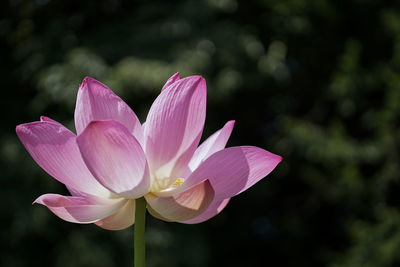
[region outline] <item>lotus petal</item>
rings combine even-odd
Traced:
[[[232,147],[224,149],[213,154],[204,161],[188,178],[184,180],[182,184],[174,189],[166,192],[170,195],[176,194],[186,190],[206,179],[209,179],[215,191],[215,199],[222,200],[234,196],[244,191],[269,174],[283,158],[260,148],[252,146],[240,146],[238,147]]]
[[[182,223],[191,224],[195,224],[203,222],[210,219],[218,214],[225,208],[228,203],[230,199],[229,197],[228,199],[220,200],[214,200],[210,205],[205,212],[198,216],[190,220],[184,222]]]
[[[128,201],[125,199],[102,199],[94,197],[89,198],[72,196],[64,196],[56,194],[44,194],[33,202],[44,205],[60,218],[66,221],[77,223],[92,223],[109,216],[119,210]]]
[[[162,89],[162,91],[164,90],[172,84],[181,79],[180,78],[178,71],[177,73],[176,73],[169,78],[165,84]]]
[[[83,81],[79,89],[77,99],[75,111],[75,125],[78,135],[82,132],[91,121],[108,120],[114,120],[123,124],[136,138],[142,144],[143,136],[143,131],[140,122],[135,114],[129,106],[120,98],[106,86],[100,82],[87,76]]]
[[[78,147],[76,143],[76,136],[66,128],[57,122],[41,121],[18,125],[16,129],[17,134],[23,144],[32,157],[39,165],[43,169],[49,174],[62,183],[75,189],[84,192],[100,196],[107,196],[111,193],[96,180],[86,166],[82,158]]]
[[[107,230],[121,230],[126,228],[134,224],[135,214],[135,200],[128,200],[123,207],[119,209],[116,213],[99,221],[95,222],[96,225]]]
[[[198,216],[204,212],[208,207],[211,203],[214,198],[214,191],[209,181],[207,180],[183,192],[173,196],[167,197],[158,197],[152,194],[147,194],[145,197],[148,204],[156,213],[159,217],[157,218],[165,218],[171,221],[183,222],[189,220]]]
[[[150,184],[149,171],[145,156],[141,146],[134,136],[129,132],[125,126],[115,121],[95,121],[90,123],[82,133],[77,138],[77,142],[83,158],[86,164],[93,175],[102,185],[111,191],[120,196],[131,199],[139,198],[149,191]]]
[[[204,141],[196,150],[190,162],[189,163],[189,167],[183,176],[188,177],[193,170],[194,170],[206,159],[211,155],[216,152],[224,149],[232,132],[235,121],[232,120],[227,122],[224,127],[216,132]]]
[[[177,81],[162,91],[151,107],[146,121],[145,134],[146,143],[145,148],[147,159],[152,173],[152,191],[158,191],[167,188],[171,185],[182,175],[188,164],[199,142],[202,132],[205,120],[206,102],[206,87],[205,80],[201,77],[197,76],[193,76]]]

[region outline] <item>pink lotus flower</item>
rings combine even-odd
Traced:
[[[103,228],[111,230],[124,229],[134,223],[135,199],[144,196],[147,202],[147,209],[152,215],[163,220],[185,223],[200,223],[218,214],[227,204],[230,198],[246,190],[271,172],[281,160],[281,157],[257,147],[245,146],[225,148],[234,125],[234,121],[227,122],[224,127],[212,135],[198,147],[204,126],[206,109],[206,82],[201,76],[192,76],[180,80],[178,72],[170,78],[151,107],[145,123],[141,124],[135,114],[128,105],[103,84],[91,78],[85,78],[78,91],[75,113],[75,124],[77,136],[61,124],[46,117],[41,117],[40,121],[18,125],[16,131],[20,139],[35,161],[49,174],[67,186],[72,196],[64,196],[56,194],[44,194],[33,202],[47,206],[54,214],[67,221],[77,223],[94,223]]]

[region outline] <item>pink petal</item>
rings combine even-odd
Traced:
[[[126,228],[130,226],[134,223],[135,213],[135,200],[130,200],[125,203],[125,205],[121,208],[114,214],[99,221],[95,222],[96,225],[107,230],[121,230]]]
[[[73,188],[69,186],[66,186],[67,189],[71,195],[72,196],[84,196],[83,192],[80,191]]]
[[[152,176],[152,190],[157,191],[167,188],[172,184],[182,175],[194,152],[199,142],[203,128],[205,119],[206,103],[206,86],[205,81],[202,77],[196,76],[192,76],[180,80],[174,83],[166,89],[162,91],[151,107],[146,121],[145,134],[146,143],[145,148],[148,161]]]
[[[218,151],[224,149],[232,132],[235,121],[232,120],[227,122],[224,127],[216,132],[203,142],[196,150],[189,164],[189,167],[183,176],[188,177],[193,170],[194,170],[206,159],[211,155]]]
[[[169,78],[165,84],[162,89],[162,91],[164,90],[172,84],[181,79],[180,78],[178,71],[177,73],[176,73]]]
[[[98,121],[96,122],[91,122],[81,134],[77,138],[77,142],[83,158],[89,169],[97,180],[105,187],[117,194],[126,198],[139,198],[149,191],[150,184],[149,171],[145,156],[140,144],[125,126],[115,121]]]
[[[162,216],[153,209],[152,208],[150,205],[147,205],[147,210],[149,213],[149,214],[158,219],[161,220],[168,222],[173,222],[173,221],[166,218]]]
[[[77,223],[92,223],[109,216],[112,214],[117,212],[127,201],[126,199],[103,199],[92,197],[88,198],[71,196],[65,196],[54,194],[44,194],[33,202],[44,205],[60,218],[66,221]]]
[[[183,183],[183,184],[175,189],[168,191],[168,195],[179,193],[193,186],[206,179],[209,179],[216,193],[216,200],[222,200],[234,196],[244,191],[269,174],[283,158],[260,148],[252,146],[241,146],[239,147],[231,147],[217,152],[213,154],[202,163]]]
[[[181,222],[189,220],[203,213],[208,207],[212,201],[214,197],[214,191],[208,180],[207,180],[188,190],[176,195],[168,197],[158,197],[152,194],[147,194],[145,197],[148,204],[156,213],[157,217],[166,218],[167,220]]]
[[[130,107],[120,98],[110,90],[107,86],[92,78],[86,77],[83,81],[79,89],[77,99],[75,111],[75,126],[78,134],[80,134],[91,121],[108,120],[114,120],[123,124],[136,138],[141,143],[143,139],[143,131],[140,123],[137,117]]]
[[[40,119],[41,122],[49,122],[54,123],[59,125],[63,125],[58,122],[50,118],[45,116],[41,116]]]
[[[200,215],[190,220],[183,222],[189,224],[194,224],[203,222],[210,219],[218,214],[225,208],[228,203],[230,199],[229,197],[228,199],[220,200],[214,200],[210,205],[206,211]]]
[[[20,125],[16,127],[16,132],[22,143],[33,158],[39,165],[43,169],[49,174],[62,183],[83,192],[101,196],[107,196],[111,193],[100,184],[96,180],[87,168],[82,158],[78,147],[76,143],[76,136],[66,128],[57,122],[41,121],[43,122],[34,122]]]

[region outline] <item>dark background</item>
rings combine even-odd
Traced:
[[[208,89],[207,119],[203,138],[220,128],[227,120],[236,119],[236,125],[228,146],[256,145],[283,156],[284,160],[271,175],[247,191],[234,198],[220,215],[202,224],[190,225],[163,222],[148,216],[147,233],[147,258],[149,267],[162,266],[282,266],[371,267],[400,266],[400,158],[400,1],[361,0],[267,0],[141,1],[1,0],[0,5],[0,103],[1,125],[0,148],[1,177],[0,182],[0,266],[8,267],[31,266],[57,266],[101,267],[133,265],[133,228],[116,232],[103,230],[94,225],[71,224],[59,219],[44,207],[30,204],[37,196],[49,192],[66,194],[65,188],[40,169],[29,156],[15,135],[15,125],[36,120],[42,115],[46,115],[63,123],[71,129],[77,89],[84,76],[89,75],[108,85],[128,103],[143,122],[150,106],[168,77],[178,71],[184,76],[200,74],[206,78]]]

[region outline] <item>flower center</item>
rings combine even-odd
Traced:
[[[185,179],[183,178],[178,178],[171,187],[175,187],[173,188],[179,187],[182,183],[183,185],[183,183]]]
[[[180,186],[184,183],[185,179],[186,178],[178,178],[173,184],[166,188],[161,190],[153,191],[152,192],[153,194],[161,196],[166,195],[168,195],[169,192],[176,188]]]
[[[186,178],[179,178],[175,180],[175,182],[173,179],[169,178],[164,178],[166,179],[155,179],[152,181],[150,193],[151,192],[158,194],[156,193],[160,192],[167,192],[180,186],[184,183],[185,179]],[[172,184],[171,185],[171,181],[174,181]]]

